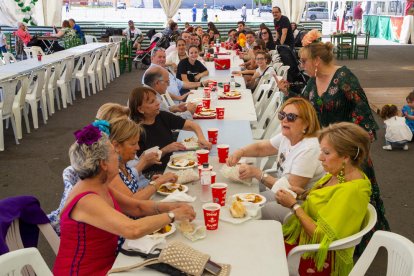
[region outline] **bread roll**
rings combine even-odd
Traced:
[[[246,216],[246,209],[244,205],[240,202],[236,200],[236,201],[233,202],[230,208],[230,212],[233,217],[236,218],[242,218]]]

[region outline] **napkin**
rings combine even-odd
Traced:
[[[190,223],[193,225],[194,229],[192,232],[184,231],[179,223],[178,228],[184,236],[185,237],[191,241],[195,242],[194,241],[205,238],[207,236],[206,231],[206,227],[200,223],[200,224],[194,221]],[[181,222],[184,223],[186,222]]]
[[[233,166],[235,167],[230,167],[225,164],[224,164],[221,169],[221,172],[224,177],[234,181],[237,182],[250,186],[252,185],[252,179],[243,179],[243,180],[239,178],[239,165]]]
[[[174,158],[181,159],[187,159],[195,161],[197,160],[197,156],[196,156],[195,152],[191,151],[190,152],[180,153],[174,153],[171,157],[170,159]]]
[[[196,197],[189,196],[189,195],[184,192],[180,192],[179,190],[175,190],[175,191],[160,201],[163,202],[194,202],[196,199]]]
[[[162,152],[159,148],[159,146],[155,146],[153,147],[148,149],[144,151],[144,154],[146,154],[154,152],[158,154],[159,159],[161,159],[162,153]]]
[[[161,249],[165,247],[166,243],[166,239],[163,237],[152,237],[147,235],[138,239],[132,240],[126,240],[126,244],[129,250],[130,249],[131,249],[142,252],[146,254],[152,253],[151,252],[155,249]]]
[[[288,192],[295,198],[297,197],[297,194],[291,190],[290,191],[291,186],[288,181],[286,177],[281,177],[283,178],[278,179],[274,185],[272,186],[271,190],[275,193],[280,190],[282,189]]]
[[[174,173],[178,176],[177,184],[178,183],[184,184],[199,180],[199,174],[192,169],[184,169],[186,170],[181,170]]]

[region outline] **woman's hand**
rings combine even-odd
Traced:
[[[205,148],[209,150],[212,148],[212,144],[206,140],[204,139],[206,138],[199,138],[198,140],[198,144],[201,148]]]
[[[230,166],[235,166],[243,156],[243,151],[239,149],[240,150],[236,150],[232,155],[229,155],[226,161],[227,165]]]
[[[279,82],[276,78],[277,82],[277,85],[280,91],[281,91],[286,95],[288,92],[289,86],[289,82],[285,80],[280,80]]]
[[[157,185],[157,189],[163,184],[169,182],[176,183],[178,176],[175,174],[171,172],[168,172],[162,175],[158,175],[158,177],[153,181],[155,181]]]
[[[288,192],[282,189],[279,189],[275,195],[275,198],[278,203],[287,208],[293,207],[292,206],[296,203],[297,203],[296,199]]]
[[[195,219],[196,215],[192,206],[187,204],[183,205],[181,205],[181,206],[177,208],[172,210],[175,216],[175,220],[180,221],[182,221],[187,220],[192,221]]]
[[[253,178],[260,179],[261,175],[261,170],[253,166],[245,164],[241,164],[239,168],[239,177],[240,179],[244,179]]]
[[[230,73],[236,76],[240,76],[241,75],[241,71],[233,71]]]
[[[144,168],[147,167],[151,166],[155,164],[161,164],[158,154],[159,153],[153,152],[149,152],[151,153],[142,153],[140,157],[139,158],[139,163],[142,162]]]
[[[181,151],[186,150],[186,148],[182,143],[176,142],[174,142],[169,144],[160,150],[164,153],[164,154],[173,152],[177,151]]]

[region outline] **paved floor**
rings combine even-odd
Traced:
[[[101,104],[108,102],[115,102],[125,104],[130,91],[140,83],[142,71],[135,70],[131,73],[126,73],[109,85],[104,91],[83,100],[78,98],[73,105],[62,111],[59,111],[51,117],[46,125],[40,124],[40,128],[29,134],[24,133],[20,145],[15,145],[11,129],[5,130],[5,138],[6,150],[0,153],[0,198],[19,195],[34,195],[39,199],[44,210],[49,212],[57,207],[60,199],[63,188],[61,175],[62,171],[69,163],[67,152],[70,145],[74,141],[73,132],[94,120],[96,111]],[[388,218],[393,231],[414,240],[414,206],[413,202],[414,192],[413,184],[414,172],[411,168],[414,161],[414,144],[410,145],[410,151],[394,151],[390,152],[382,150],[384,132],[382,128],[378,133],[378,140],[372,144],[371,152]],[[373,46],[370,50],[370,56],[368,60],[338,61],[339,64],[347,65],[358,77],[365,88],[376,88],[378,92],[385,91],[393,91],[387,87],[398,87],[402,90],[408,87],[414,88],[414,81],[412,63],[414,59],[414,48],[405,47]],[[369,275],[385,275],[386,267],[386,256],[382,253],[376,260]],[[42,240],[39,248],[50,265],[53,263],[53,255]],[[401,95],[391,94],[390,100],[401,102]],[[381,120],[377,121],[382,124]]]

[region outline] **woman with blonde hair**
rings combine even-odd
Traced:
[[[96,118],[102,120],[111,121],[111,119],[113,119],[121,117],[129,117],[130,111],[128,107],[126,106],[121,105],[117,103],[104,103],[98,110],[96,116]]]
[[[331,124],[339,122],[351,122],[357,124],[367,131],[373,141],[376,137],[376,130],[379,128],[373,116],[366,96],[356,76],[345,66],[339,66],[334,62],[333,45],[329,42],[324,43],[319,41],[321,34],[316,30],[312,30],[303,38],[302,43],[304,47],[299,52],[301,65],[305,72],[310,78],[305,88],[300,96],[309,100],[316,110],[321,126],[325,127]],[[378,219],[374,230],[390,230],[388,222],[385,216],[385,209],[381,197],[372,162],[368,155],[366,162],[362,163],[362,168],[365,174],[369,177],[372,187],[371,204],[376,208],[378,215]],[[293,91],[289,89],[289,83],[283,80],[278,82],[279,89],[284,92],[287,97],[297,96]],[[369,240],[373,232],[369,235],[365,235],[361,244],[363,249]],[[363,253],[358,247],[358,254]]]
[[[239,167],[239,174],[241,179],[255,178],[263,185],[261,190],[268,189],[262,194],[269,200],[262,209],[262,218],[278,220],[279,222],[283,222],[286,216],[290,213],[290,209],[282,206],[275,201],[275,193],[280,189],[288,187],[295,191],[312,188],[313,184],[325,174],[321,164],[318,160],[319,150],[319,144],[317,138],[317,131],[320,129],[319,124],[315,111],[309,102],[302,98],[291,98],[284,103],[278,115],[281,122],[282,129],[281,133],[270,139],[246,146],[235,151],[227,160],[228,166],[235,166],[242,157],[262,157],[276,155],[276,173],[275,178],[256,167],[244,164]]]
[[[330,125],[319,132],[320,154],[319,159],[327,174],[314,184],[310,191],[300,195],[306,199],[302,204],[286,190],[279,190],[276,194],[277,201],[283,206],[292,210],[293,214],[282,227],[285,238],[286,254],[297,245],[320,244],[319,249],[315,252],[311,252],[303,255],[299,268],[299,275],[348,275],[353,266],[353,259],[354,247],[328,252],[328,247],[333,241],[345,238],[357,233],[364,225],[371,193],[371,183],[360,167],[368,155],[370,143],[370,138],[366,131],[354,123],[343,122]],[[300,194],[298,188],[296,192]]]

